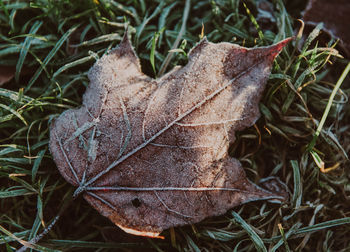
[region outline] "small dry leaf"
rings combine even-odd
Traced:
[[[350,0],[336,0],[332,1],[324,0],[310,0],[308,5],[303,16],[304,21],[310,24],[316,25],[317,23],[324,22],[324,30],[334,37],[340,39],[340,43],[348,57],[350,57],[350,34],[349,30],[350,24]]]
[[[1,66],[0,67],[0,86],[6,83],[12,79],[14,77],[16,69],[15,67]]]
[[[127,232],[134,234],[155,237],[163,230],[170,227],[198,222],[207,217],[224,214],[228,209],[245,202],[262,199],[280,199],[284,197],[258,187],[247,180],[243,169],[237,160],[228,156],[228,145],[235,140],[235,132],[253,124],[259,116],[258,103],[270,72],[273,60],[290,39],[268,47],[249,49],[229,43],[211,43],[204,39],[190,51],[188,64],[184,67],[178,67],[160,79],[154,80],[141,72],[139,61],[126,35],[119,47],[97,61],[89,72],[90,84],[84,95],[82,108],[67,110],[51,125],[50,148],[54,159],[63,177],[71,184],[78,187],[75,194],[83,193],[85,199],[103,215]]]
[[[16,71],[16,67],[14,66],[1,66],[0,64],[0,86],[10,81],[14,78]],[[33,73],[33,69],[25,67],[22,67],[21,75],[26,75],[31,74]]]

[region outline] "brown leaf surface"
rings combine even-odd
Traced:
[[[16,67],[14,66],[0,66],[0,86],[10,81],[14,78],[16,71]],[[22,67],[21,75],[23,75],[32,74],[34,70],[32,68]]]
[[[101,213],[127,232],[139,235],[156,236],[163,230],[175,226],[198,222],[207,217],[224,214],[228,209],[248,201],[282,197],[258,187],[247,180],[243,169],[237,160],[228,156],[227,151],[230,142],[235,140],[235,132],[253,124],[259,116],[258,103],[270,72],[273,60],[290,39],[269,47],[249,49],[229,43],[211,43],[204,39],[190,51],[188,64],[184,67],[178,67],[160,79],[154,80],[141,72],[139,61],[126,35],[119,47],[97,61],[89,73],[90,83],[83,98],[83,104],[81,108],[66,111],[51,125],[50,148],[54,159],[63,177],[70,183],[78,188],[75,194],[83,193],[85,199]]]
[[[310,0],[305,12],[303,16],[304,21],[310,24],[315,24],[322,22],[324,23],[324,30],[328,32],[332,36],[341,40],[341,45],[349,58],[350,56],[350,0],[336,0],[332,1],[326,0]]]
[[[16,70],[16,68],[11,66],[0,66],[0,86],[8,82],[14,77]]]

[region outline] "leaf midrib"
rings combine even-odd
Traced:
[[[227,83],[209,95],[204,99],[182,114],[178,116],[175,120],[170,123],[140,145],[135,148],[131,151],[118,159],[114,161],[104,170],[99,173],[94,177],[89,180],[84,184],[79,186],[78,190],[82,187],[86,187],[91,184],[111,170],[116,166],[124,161],[145,147],[152,142],[175,124],[187,116],[217,95],[223,91],[235,81],[244,75],[248,72],[253,68],[262,63],[265,60],[263,59],[256,63],[246,69],[233,78]]]

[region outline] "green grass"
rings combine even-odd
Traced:
[[[66,109],[79,106],[83,92],[88,85],[87,72],[94,62],[108,50],[118,45],[127,25],[132,36],[132,42],[141,60],[143,72],[155,78],[178,64],[186,64],[188,50],[200,40],[203,25],[208,40],[214,42],[227,41],[250,47],[267,45],[298,34],[300,24],[288,14],[300,15],[301,1],[273,1],[275,20],[264,24],[258,19],[258,10],[255,1],[222,1],[197,0],[187,4],[183,1],[87,1],[42,0],[24,1],[0,0],[0,66],[13,66],[16,71],[13,79],[0,88],[0,251],[13,251],[40,234],[60,214],[60,219],[42,239],[31,246],[33,250],[46,251],[64,250],[87,251],[259,251],[350,251],[350,178],[348,154],[350,150],[350,108],[347,100],[350,93],[349,77],[338,80],[348,61],[340,58],[334,48],[337,40],[318,41],[319,26],[310,34],[305,32],[286,47],[277,59],[260,107],[262,115],[255,126],[238,133],[236,142],[230,149],[232,155],[238,158],[245,168],[248,177],[255,182],[264,177],[274,175],[286,183],[290,191],[290,200],[281,206],[263,201],[240,205],[222,216],[208,219],[198,224],[171,229],[164,232],[165,240],[134,237],[123,233],[107,219],[101,216],[80,197],[72,199],[73,188],[60,176],[48,150],[48,127],[51,121]],[[326,168],[339,164],[338,168],[326,173],[320,171],[323,162]]]

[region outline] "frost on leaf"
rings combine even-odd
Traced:
[[[211,43],[204,39],[192,49],[186,66],[177,68],[156,81],[141,72],[139,61],[126,35],[117,48],[97,61],[89,72],[90,84],[83,97],[83,105],[79,108],[66,111],[51,124],[50,146],[51,152],[61,174],[68,182],[77,187],[76,194],[82,193],[87,201],[101,213],[127,232],[134,234],[155,237],[163,230],[175,226],[199,222],[207,217],[224,214],[228,209],[248,201],[263,199],[282,199],[280,195],[260,188],[248,181],[239,161],[227,155],[229,143],[235,140],[235,131],[251,126],[259,116],[258,103],[270,72],[273,60],[290,39],[268,47],[249,49],[229,43]]]

